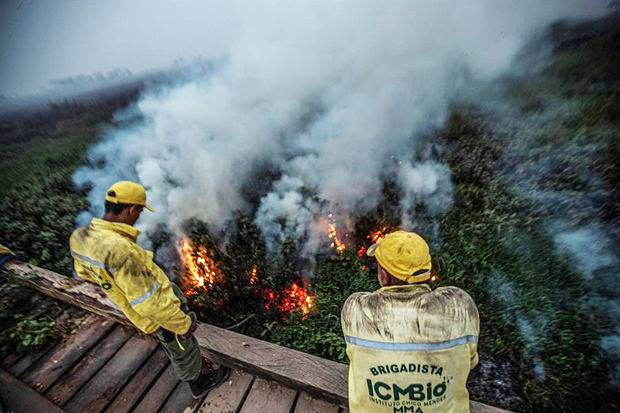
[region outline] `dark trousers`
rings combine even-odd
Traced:
[[[202,364],[202,359],[199,347],[196,339],[193,335],[186,339],[180,336],[176,337],[174,333],[160,327],[154,334],[158,338],[176,373],[180,380],[185,381],[192,381],[197,379],[200,375]],[[171,283],[174,292],[181,302],[181,310],[187,314],[189,310],[186,298],[179,287],[175,284]],[[179,342],[182,345],[183,349],[179,346]]]

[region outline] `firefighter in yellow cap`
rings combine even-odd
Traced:
[[[383,240],[369,248],[368,255],[375,257],[378,265],[378,278],[382,288],[372,293],[355,293],[347,299],[342,309],[341,320],[350,361],[349,374],[349,408],[352,413],[393,412],[427,413],[432,412],[470,412],[466,382],[469,371],[478,364],[477,347],[479,332],[479,317],[476,305],[466,292],[456,287],[444,287],[433,290],[424,282],[430,279],[431,259],[428,244],[416,233],[398,231],[389,235]]]
[[[180,379],[189,383],[193,396],[198,399],[227,378],[229,369],[223,366],[216,369],[202,357],[196,339],[192,334],[196,327],[196,315],[187,308],[187,301],[178,286],[170,282],[163,270],[153,262],[153,253],[138,246],[136,242],[140,232],[133,227],[144,208],[154,212],[146,202],[146,192],[143,186],[129,181],[120,181],[110,187],[105,196],[105,213],[102,219],[93,218],[89,226],[76,229],[70,237],[70,247],[77,275],[85,280],[98,284],[107,295],[137,328],[148,334],[156,334]]]

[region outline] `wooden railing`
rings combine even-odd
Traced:
[[[286,386],[344,406],[348,404],[347,385],[348,365],[335,362],[233,332],[200,322],[195,334],[204,356],[215,357],[228,366],[246,371],[252,374],[279,382]],[[14,275],[17,280],[43,293],[126,325],[132,325],[124,315],[104,293],[96,285],[70,278],[42,268],[14,261],[6,264],[5,268]],[[476,413],[499,413],[507,411],[471,401],[471,412]]]

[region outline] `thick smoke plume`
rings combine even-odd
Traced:
[[[85,224],[90,216],[101,214],[105,188],[118,179],[138,180],[148,188],[149,200],[156,210],[155,214],[144,213],[139,226],[148,236],[161,223],[174,233],[187,218],[197,217],[218,229],[238,210],[255,213],[255,220],[272,247],[285,238],[303,239],[307,253],[317,246],[317,217],[324,213],[325,200],[343,216],[369,210],[379,203],[383,180],[395,176],[403,195],[403,222],[406,227],[416,221],[407,204],[413,202],[425,204],[430,213],[441,213],[451,204],[450,170],[420,152],[424,133],[443,122],[450,99],[468,79],[490,79],[507,70],[516,53],[528,37],[556,19],[588,16],[604,11],[605,1],[519,1],[476,0],[467,2],[419,1],[364,2],[313,2],[245,3],[238,9],[244,23],[235,37],[224,42],[231,45],[229,52],[209,69],[144,94],[131,110],[125,113],[127,126],[111,131],[90,153],[93,166],[82,169],[75,174],[76,184],[93,184],[90,198],[92,209],[79,217],[79,224]],[[269,181],[267,188],[256,183]]]

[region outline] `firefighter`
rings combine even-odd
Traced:
[[[350,361],[349,374],[349,408],[352,413],[392,412],[469,412],[469,397],[466,384],[469,371],[478,364],[477,346],[479,334],[479,317],[476,305],[466,292],[456,287],[442,287],[432,291],[427,282],[431,275],[431,258],[428,245],[423,238],[412,232],[397,231],[370,247],[367,254],[376,258],[378,279],[382,288],[371,293],[364,292],[352,294],[344,304],[341,315],[341,322]]]
[[[201,356],[197,341],[193,334],[197,324],[195,313],[189,311],[187,301],[178,286],[170,282],[163,270],[153,262],[153,253],[138,246],[136,242],[140,232],[133,227],[144,208],[154,212],[146,203],[146,192],[143,186],[129,181],[120,181],[110,187],[105,196],[105,212],[103,219],[93,218],[89,226],[76,229],[70,237],[70,247],[76,274],[81,278],[98,285],[137,328],[148,334],[153,334],[157,337],[180,379],[189,383],[193,396],[198,399],[226,379],[230,370],[224,366],[216,367]]]
[[[0,244],[0,270],[4,265],[5,263],[15,258],[15,254],[8,248]]]

